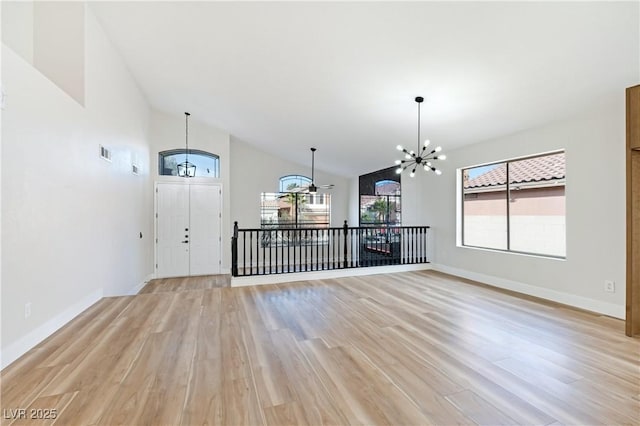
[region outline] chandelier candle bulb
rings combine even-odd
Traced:
[[[420,105],[425,99],[421,97],[416,97],[415,101],[418,105],[417,151],[410,151],[404,148],[400,145],[397,145],[397,149],[405,154],[405,160],[396,160],[395,164],[401,166],[396,169],[396,173],[400,174],[412,165],[413,167],[410,173],[410,177],[414,178],[417,167],[422,165],[425,171],[431,171],[439,175],[443,172],[431,166],[431,162],[427,160],[442,160],[446,159],[446,155],[433,155],[438,152],[439,152],[443,149],[439,146],[429,152],[426,149],[430,142],[427,138],[421,146],[420,127],[420,120],[421,116]]]

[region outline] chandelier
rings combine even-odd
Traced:
[[[416,97],[415,101],[418,105],[418,128],[417,133],[418,137],[417,152],[407,150],[400,145],[396,146],[398,150],[403,152],[405,156],[403,160],[396,160],[395,163],[398,167],[395,173],[400,174],[408,168],[412,168],[409,176],[414,178],[416,169],[419,167],[423,167],[425,171],[431,171],[438,175],[442,173],[441,171],[433,166],[431,162],[433,160],[445,160],[447,155],[437,154],[443,149],[439,146],[430,151],[427,151],[430,141],[426,139],[421,149],[420,124],[420,104],[424,101],[424,97]]]
[[[186,178],[195,177],[196,168],[195,164],[188,161],[189,150],[188,143],[188,119],[191,113],[185,112],[185,138],[186,142],[185,157],[185,161],[177,165],[177,172],[179,177],[184,177]]]

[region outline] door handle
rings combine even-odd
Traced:
[[[185,243],[185,244],[189,242],[188,240],[184,240],[184,241],[181,242],[184,243]]]

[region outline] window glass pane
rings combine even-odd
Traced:
[[[299,212],[298,225],[304,227],[325,227],[329,225],[329,195],[327,194],[315,193],[317,194],[299,194]]]
[[[388,180],[383,180],[375,182],[375,191],[377,195],[400,195],[401,191],[400,183],[396,181]]]
[[[298,193],[263,193],[261,197],[261,226],[266,227],[328,227],[330,223],[330,194],[326,194],[318,193],[314,194]]]
[[[472,168],[463,170],[463,245],[507,250],[507,214],[506,191],[506,162],[491,165]]]
[[[219,157],[213,154],[197,150],[190,150],[188,157],[188,161],[196,166],[195,177],[202,177],[219,178]],[[187,158],[185,149],[175,149],[177,150],[164,151],[159,153],[159,174],[167,176],[178,176],[177,165],[184,162]]]
[[[401,225],[401,207],[399,195],[360,195],[360,222],[362,226],[387,224],[392,225]]]
[[[564,257],[566,253],[565,222],[565,153],[550,155],[509,162],[509,171],[510,193],[509,203],[510,227],[510,249],[515,251]]]

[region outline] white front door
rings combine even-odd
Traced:
[[[221,255],[220,245],[221,225],[221,185],[177,183],[157,183],[156,190],[156,273],[157,278],[197,275],[219,274]]]
[[[208,275],[220,273],[221,219],[221,190],[219,185],[209,185],[191,184],[190,189],[190,275]]]

